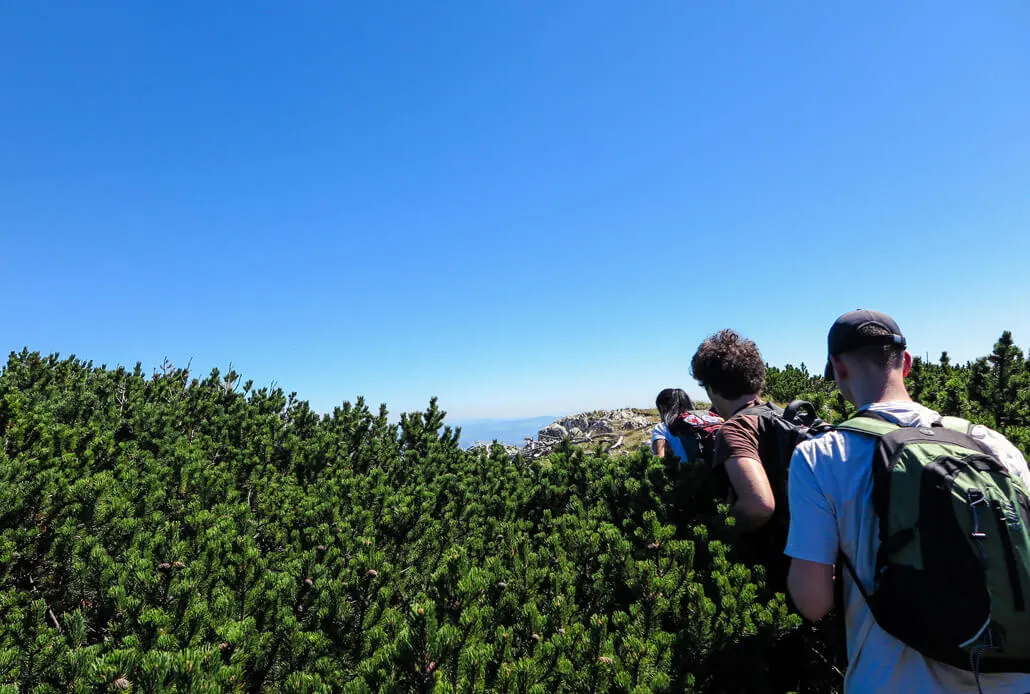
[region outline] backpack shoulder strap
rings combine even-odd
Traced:
[[[864,412],[833,427],[838,430],[848,431],[878,438],[886,435],[896,430],[901,428],[899,425],[876,416],[870,416]]]
[[[944,428],[964,434],[968,437],[968,441],[973,444],[973,447],[986,454],[992,457],[997,457],[996,452],[982,440],[972,435],[972,432],[976,424],[960,417],[950,416],[943,416],[940,420],[941,424]]]

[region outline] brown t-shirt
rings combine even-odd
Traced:
[[[728,500],[731,504],[737,498],[729,480],[725,465],[729,459],[737,457],[754,459],[764,466],[760,452],[759,426],[760,418],[758,414],[737,414],[728,419],[720,426],[714,443],[713,466],[724,492],[729,494]],[[750,539],[748,546],[755,560],[766,566],[770,585],[774,590],[785,592],[789,560],[783,552],[786,539],[786,521],[778,522],[774,520],[747,534]],[[784,502],[786,496],[774,487],[773,492],[777,497],[777,513],[786,518]],[[740,410],[759,405],[760,401],[755,399]]]
[[[713,467],[717,469],[723,467],[728,459],[736,457],[745,457],[760,461],[758,430],[758,415],[748,414],[734,415],[720,426],[714,443],[713,460]],[[754,406],[757,402],[749,403],[747,407]]]

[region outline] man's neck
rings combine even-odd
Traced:
[[[730,400],[723,399],[719,406],[720,413],[724,418],[728,418],[732,416],[749,405],[754,404],[760,401],[759,395],[755,394],[750,394]]]
[[[888,379],[882,386],[871,389],[868,392],[855,394],[861,397],[856,398],[859,405],[886,402],[913,402],[913,401],[906,388],[903,380],[899,381],[895,379]]]

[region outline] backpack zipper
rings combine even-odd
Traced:
[[[1025,604],[1015,554],[1010,533],[1007,515],[1001,501],[995,500],[993,504],[996,515],[1010,583],[1013,595],[1014,607],[1015,611],[1025,611]]]

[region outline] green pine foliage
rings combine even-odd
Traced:
[[[153,376],[24,352],[11,355],[0,381],[0,643],[0,691],[16,691],[553,692],[729,691],[760,682],[778,635],[796,629],[800,620],[762,586],[761,573],[732,560],[732,526],[710,493],[699,493],[706,475],[670,467],[643,451],[622,460],[568,446],[545,461],[510,460],[501,447],[474,454],[463,451],[435,402],[391,425],[384,408],[373,414],[361,400],[321,417],[291,393],[254,387],[231,372],[192,380],[186,371],[167,366]]]
[[[767,365],[766,384],[763,395],[770,400],[784,405],[795,399],[805,400],[812,403],[823,419],[834,422],[844,421],[854,410],[837,389],[835,383],[818,375],[810,374],[803,363],[799,368],[789,364],[783,368]]]
[[[543,460],[511,459],[500,446],[467,453],[435,402],[391,425],[384,407],[373,413],[360,398],[323,416],[280,388],[255,388],[232,371],[199,378],[167,364],[153,375],[24,351],[10,356],[0,381],[0,692],[186,691],[197,692],[823,692],[839,690],[840,676],[828,657],[832,644],[826,627],[806,627],[765,584],[763,571],[738,549],[735,529],[708,470],[667,465],[644,450],[622,457],[568,445]],[[1026,444],[1028,365],[1004,335],[993,357],[961,367],[920,363],[912,383],[932,405],[939,400],[996,425]],[[830,411],[839,404],[837,391],[803,369],[769,370],[777,400],[806,396]]]
[[[907,382],[908,390],[915,400],[946,415],[958,416],[999,430],[1020,447],[1024,454],[1030,453],[1030,361],[1014,343],[1010,332],[1004,331],[990,354],[963,365],[954,365],[947,352],[943,352],[937,362],[915,356]],[[815,404],[822,417],[832,422],[839,422],[851,415],[855,409],[844,400],[833,382],[809,373],[805,366],[797,367],[788,364],[783,369],[768,365],[765,395],[770,399],[784,404],[794,399],[805,399]]]

